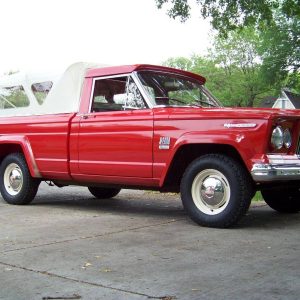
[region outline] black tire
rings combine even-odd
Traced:
[[[3,198],[7,203],[17,205],[24,205],[29,203],[33,200],[36,195],[40,181],[40,180],[33,178],[30,173],[25,159],[22,153],[13,153],[6,156],[3,160],[0,166],[0,191]]]
[[[245,213],[248,209],[250,205],[253,193],[253,188],[252,181],[246,170],[240,163],[229,157],[219,154],[208,154],[195,160],[189,165],[184,174],[180,186],[182,202],[185,209],[191,218],[193,220],[200,225],[209,227],[222,228],[226,228],[235,224]]]
[[[265,189],[261,190],[262,195],[266,203],[273,209],[281,213],[296,213],[300,211],[300,192],[299,188],[287,187],[280,187],[282,188]]]
[[[88,187],[89,190],[91,194],[95,197],[99,199],[107,199],[115,197],[121,190],[122,189],[112,188],[104,188],[92,187]]]

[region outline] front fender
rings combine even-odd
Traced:
[[[246,138],[245,133],[239,132],[222,132],[222,136],[219,132],[214,133],[210,131],[206,133],[197,131],[198,132],[189,132],[184,134],[177,139],[173,145],[166,167],[164,171],[160,180],[160,186],[162,186],[166,177],[167,173],[174,158],[178,150],[182,147],[186,145],[224,145],[229,146],[235,149],[245,163],[248,170],[251,170],[252,164],[250,158],[252,158],[256,150],[254,146],[254,142],[252,138]]]

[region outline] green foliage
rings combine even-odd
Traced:
[[[263,76],[262,70],[261,59],[257,50],[259,45],[259,34],[252,28],[246,28],[243,30],[235,31],[229,33],[227,38],[219,36],[215,39],[212,47],[206,57],[202,57],[194,55],[190,58],[171,58],[164,63],[169,66],[174,67],[204,75],[207,79],[207,86],[218,99],[226,106],[245,106],[250,107],[258,105],[262,98],[268,95],[280,90],[281,86],[274,84],[270,85]]]
[[[256,193],[252,199],[253,202],[265,201],[264,200],[262,196],[261,192],[257,191],[259,192],[256,192]]]
[[[286,86],[299,92],[300,78],[299,79],[300,63],[300,17],[293,17],[286,19],[281,15],[279,14],[276,18],[271,26],[266,26],[264,30],[260,32],[261,46],[258,48],[263,60],[263,66],[262,70],[266,79],[273,84],[279,81],[284,81]]]
[[[0,94],[0,109],[7,109],[17,107],[25,107],[29,105],[29,101],[23,88],[18,86],[19,87],[9,88],[3,89],[4,93]]]
[[[203,18],[210,18],[213,27],[223,34],[227,34],[231,30],[251,25],[270,24],[272,23],[274,15],[274,11],[280,11],[285,18],[288,18],[300,15],[300,0],[255,0],[251,1],[247,0],[196,0]],[[187,0],[155,0],[159,9],[166,5],[169,5],[168,14],[171,18],[179,18],[183,21],[187,20],[190,16],[190,12],[191,8]]]
[[[300,48],[300,0],[255,0],[251,1],[247,0],[196,0],[203,18],[209,18],[214,29],[216,29],[221,37],[228,37],[232,40],[231,32],[239,30],[243,28],[255,28],[259,34],[260,45],[255,45],[255,49],[259,52],[263,66],[260,71],[263,80],[278,88],[284,82],[286,86],[299,92]],[[165,5],[169,5],[168,13],[171,18],[180,18],[182,22],[190,17],[190,12],[191,8],[187,0],[155,0],[159,9]],[[220,48],[225,55],[225,48],[220,43]],[[259,75],[256,71],[251,80]],[[247,67],[247,70],[253,73],[253,69]],[[252,42],[257,43],[258,40]],[[239,48],[241,44],[237,44]]]
[[[19,90],[17,91],[16,91],[10,96],[8,100],[14,105],[17,107],[25,107],[29,105],[29,101],[24,91],[23,90]],[[6,107],[8,108],[12,107],[6,104]]]
[[[34,92],[34,94],[39,104],[43,104],[44,101],[47,95],[47,93],[43,92]]]
[[[180,17],[183,21],[187,19],[190,15],[190,7],[187,2],[187,0],[171,0],[172,7],[169,9],[168,14],[169,16],[173,18]],[[168,0],[156,0],[157,6],[159,9],[163,7],[162,6],[168,2],[170,1]]]

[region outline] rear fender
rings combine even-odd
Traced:
[[[0,152],[2,152],[2,148],[5,146],[17,146],[21,148],[26,160],[31,176],[37,178],[41,178],[41,175],[38,169],[30,143],[27,137],[25,136],[19,136],[4,135],[0,136]],[[4,154],[8,155],[10,152]]]

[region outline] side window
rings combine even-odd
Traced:
[[[46,81],[48,82],[40,82],[32,84],[31,88],[33,93],[37,100],[39,104],[43,104],[44,101],[46,97],[51,89],[53,84],[51,81]]]
[[[91,112],[118,111],[122,110],[135,109],[142,109],[146,108],[145,102],[138,88],[133,80],[130,76],[121,76],[123,77],[118,77],[102,79],[99,79],[95,81],[93,98],[92,103]]]
[[[25,107],[29,106],[30,103],[28,98],[22,86],[16,86],[12,87],[0,87],[0,109],[8,109],[12,108]]]

